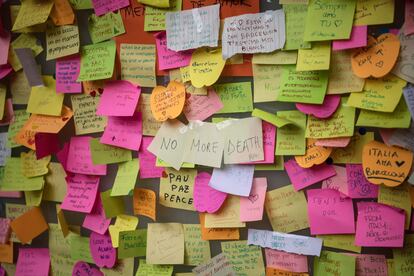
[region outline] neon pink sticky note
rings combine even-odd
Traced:
[[[337,174],[333,166],[325,164],[317,165],[307,169],[300,167],[294,159],[289,159],[284,165],[286,171],[295,190],[297,191],[328,178]]]
[[[332,46],[334,51],[349,49],[354,48],[363,47],[367,45],[367,26],[353,26],[352,29],[350,39],[344,40],[334,40]]]
[[[307,191],[308,201],[308,213],[311,235],[330,234],[348,234],[355,233],[355,228],[354,213],[352,199],[345,196],[336,190],[330,189],[313,189]]]
[[[40,159],[46,156],[56,153],[60,150],[59,145],[59,141],[58,134],[52,133],[41,133],[39,132],[35,134],[36,159]]]
[[[31,276],[35,275],[42,276],[48,276],[49,274],[50,261],[49,248],[24,248],[20,247],[19,250],[19,254],[17,262],[15,276]]]
[[[405,3],[405,13],[404,30],[403,29],[405,37],[414,33],[414,1],[406,0]]]
[[[303,113],[312,115],[317,118],[323,118],[321,119],[329,118],[337,109],[339,105],[341,97],[338,95],[326,95],[322,104],[321,105],[315,104],[308,104],[296,103],[296,108]]]
[[[224,202],[227,197],[227,194],[216,190],[210,187],[208,184],[211,178],[210,174],[206,172],[202,172],[197,174],[194,185],[194,191],[193,195],[194,199],[194,206],[197,211],[202,212],[214,213],[218,211]]]
[[[98,267],[104,267],[111,268],[115,265],[116,259],[116,249],[112,245],[111,237],[108,235],[103,235],[93,232],[90,235],[90,249],[92,257]]]
[[[263,216],[264,203],[267,187],[267,178],[254,178],[252,188],[249,197],[240,197],[240,221],[245,222],[254,221],[258,221],[262,220]]]
[[[92,161],[91,155],[90,144],[90,140],[93,137],[87,136],[76,136],[71,138],[68,154],[66,167],[67,171],[75,173],[93,175],[106,175],[106,165],[94,165]]]
[[[23,194],[19,191],[0,191],[0,198],[20,198],[22,195]]]
[[[187,94],[185,105],[183,111],[185,115],[188,120],[198,120],[203,121],[218,111],[223,108],[223,104],[213,88],[209,88],[207,96],[201,95],[195,95]]]
[[[260,161],[256,161],[247,163],[245,164],[273,164],[274,162],[275,151],[276,139],[275,141],[276,135],[276,126],[273,125],[263,120],[262,121],[262,128],[263,144],[264,156],[264,160]]]
[[[344,254],[352,256],[356,258],[356,265],[355,269],[356,275],[361,276],[388,276],[387,261],[385,255],[363,254],[358,254],[344,253]]]
[[[345,147],[350,143],[351,139],[351,137],[341,137],[337,138],[330,138],[317,140],[315,143],[316,146],[325,147],[336,147],[341,148]]]
[[[78,55],[71,56],[62,58],[56,60],[56,93],[82,93],[82,86],[81,82],[76,81],[78,77],[80,70],[80,56]]]
[[[99,270],[99,269],[92,267],[89,266],[89,264],[82,261],[78,261],[74,266],[72,272],[72,276],[104,276],[104,273]]]
[[[0,267],[0,276],[5,276],[6,274],[6,272],[3,267]]]
[[[374,247],[403,247],[404,237],[405,211],[401,209],[374,202],[358,202],[357,205],[358,211],[358,215],[356,227],[355,244],[359,246]]]
[[[275,249],[265,248],[266,263],[266,267],[274,268],[285,271],[301,273],[302,272],[308,272],[308,263],[306,255],[302,255],[280,251]]]
[[[325,189],[333,189],[339,191],[344,194],[348,196],[347,176],[347,172],[345,167],[335,166],[334,167],[336,173],[337,174],[327,179],[323,180],[322,184],[322,188]]]
[[[2,79],[12,72],[13,68],[12,69],[11,65],[7,64],[2,64],[4,65],[0,65],[0,80]]]
[[[111,219],[107,219],[105,215],[105,214],[99,192],[96,197],[94,206],[91,212],[85,216],[82,226],[83,227],[90,230],[103,235],[107,230],[111,222]]]
[[[365,178],[362,165],[358,164],[346,164],[347,181],[348,191],[348,196],[352,198],[377,198],[378,196],[379,186],[371,183]]]
[[[158,57],[158,62],[159,70],[164,70],[182,67],[188,66],[190,62],[192,55],[192,51],[183,51],[179,52],[173,51],[167,48],[167,44],[166,31],[161,31],[163,32],[156,33],[154,36],[156,40],[157,53]]]
[[[74,174],[76,175],[66,176],[67,188],[67,192],[63,201],[61,205],[61,209],[66,210],[79,212],[86,213],[90,213],[93,208],[97,194],[99,186],[99,177],[79,174]]]
[[[131,83],[127,81],[123,80],[118,80],[114,81],[109,81],[105,83],[104,90],[97,108],[96,114],[103,116],[133,116],[141,93],[141,88],[135,86]]]
[[[155,178],[161,178],[164,171],[164,167],[157,167],[155,166],[156,162],[156,156],[147,150],[148,146],[152,143],[153,137],[143,137],[140,150],[139,153],[139,162],[140,166],[139,175],[140,179]]]
[[[142,138],[142,117],[140,112],[136,112],[133,116],[129,117],[114,117],[112,116],[108,117],[107,125],[103,134],[100,140],[101,144],[107,144],[115,146],[132,150],[138,151],[140,147]]]
[[[67,162],[69,151],[70,144],[69,142],[65,142],[63,146],[56,154],[56,156],[58,160],[61,164],[65,171],[67,170]]]
[[[96,16],[100,16],[110,12],[115,11],[130,5],[129,0],[92,0],[92,2]]]
[[[8,59],[8,55],[11,37],[10,33],[8,32],[3,32],[1,33],[0,34],[0,65],[6,64]]]
[[[8,242],[9,240],[10,235],[11,231],[10,224],[11,220],[8,218],[0,218],[0,244],[4,244]]]

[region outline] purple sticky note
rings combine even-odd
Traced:
[[[92,257],[98,267],[104,267],[111,268],[115,265],[116,259],[116,249],[112,245],[111,237],[107,234],[103,235],[93,232],[92,232],[90,236],[90,249]]]
[[[206,172],[202,172],[197,174],[194,185],[194,191],[193,195],[194,199],[194,206],[197,211],[202,212],[214,213],[218,211],[224,202],[227,197],[227,193],[223,193],[208,186],[208,184],[211,178],[210,174]]]
[[[350,39],[344,40],[337,40],[333,41],[333,45],[332,46],[334,51],[341,50],[350,49],[354,48],[363,47],[367,45],[367,26],[353,26],[352,29]]]
[[[28,48],[18,48],[20,49],[15,49],[16,54],[18,57],[21,64],[22,64],[23,70],[25,74],[30,86],[34,87],[35,86],[42,86],[44,85],[38,64],[37,64],[35,59],[33,53],[32,49]]]
[[[25,248],[21,247],[19,250],[19,254],[17,262],[15,276],[31,276],[35,275],[42,276],[49,276],[50,261],[49,248]]]
[[[139,174],[140,179],[154,178],[158,178],[162,177],[164,171],[164,167],[157,167],[155,166],[156,162],[156,156],[152,153],[147,150],[148,146],[152,143],[153,137],[143,137],[140,150],[139,153],[139,163],[140,167]]]
[[[136,112],[133,116],[129,117],[116,117],[112,116],[108,117],[107,125],[103,134],[100,140],[101,144],[107,144],[115,146],[132,150],[138,151],[140,147],[142,138],[142,117],[140,112]]]
[[[364,174],[362,165],[358,164],[346,164],[347,181],[348,189],[348,193],[349,197],[354,198],[377,198],[378,196],[379,186],[371,183],[366,179]]]
[[[103,235],[107,230],[110,224],[111,220],[106,218],[105,213],[101,199],[99,192],[96,197],[94,206],[91,212],[85,216],[85,218],[83,222],[82,227]]]
[[[300,167],[294,159],[290,159],[289,161],[285,162],[284,166],[287,173],[295,190],[298,191],[311,185],[326,179],[337,174],[333,166],[331,165],[324,164],[312,166],[311,168],[304,168]]]
[[[76,81],[78,77],[80,70],[80,56],[78,55],[71,56],[62,58],[56,60],[56,93],[82,93],[82,86],[81,82]]]
[[[97,193],[99,186],[99,177],[90,175],[75,174],[66,177],[67,187],[67,192],[63,201],[61,205],[61,209],[66,210],[85,213],[90,213],[92,210],[96,199]]]
[[[10,44],[11,36],[9,32],[4,32],[0,33],[0,65],[3,65],[7,63],[8,57],[9,48]]]
[[[334,113],[337,109],[339,105],[341,97],[338,95],[326,95],[323,102],[321,105],[314,104],[310,104],[296,103],[296,108],[300,111],[305,114],[313,115],[314,117],[323,119],[328,118],[334,114]]]
[[[59,152],[60,148],[59,143],[59,138],[57,134],[53,133],[40,133],[40,132],[35,134],[35,138],[36,156],[37,159],[40,159],[46,156]]]
[[[99,269],[89,266],[89,264],[85,262],[81,261],[78,261],[74,266],[72,272],[72,276],[104,276],[104,273],[99,270]]]
[[[192,55],[192,51],[188,51],[176,52],[171,50],[167,48],[167,42],[166,33],[167,32],[163,31],[155,34],[154,36],[156,40],[156,44],[158,57],[158,62],[159,70],[164,70],[182,67],[188,66],[190,62]]]
[[[308,213],[310,229],[312,235],[333,234],[348,234],[355,233],[355,228],[354,213],[352,199],[340,193],[339,191],[331,189],[313,189],[307,191],[308,203]]]

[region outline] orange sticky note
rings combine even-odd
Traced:
[[[74,13],[70,4],[67,0],[54,0],[54,5],[50,14],[50,18],[51,17],[54,24],[54,25],[59,26],[73,24],[75,17]]]
[[[376,141],[372,141],[364,145],[362,156],[362,162],[364,174],[367,180],[372,183],[378,185],[383,184],[390,187],[394,187],[400,185],[409,175],[413,159],[413,153],[406,149],[393,146],[387,146],[386,144]]]
[[[299,156],[295,156],[295,159],[298,164],[303,168],[309,168],[313,166],[314,165],[318,165],[323,163],[330,155],[333,149],[333,148],[321,146],[316,146],[316,144],[317,140],[308,138],[307,140],[306,151],[305,155]]]
[[[135,188],[137,189],[134,189],[133,199],[134,213],[136,215],[142,215],[151,218],[152,220],[156,221],[156,196],[155,192],[149,189],[139,188]]]
[[[359,48],[353,52],[351,60],[352,68],[355,75],[361,78],[367,78],[371,76],[378,78],[385,76],[390,72],[398,58],[400,47],[400,41],[396,35],[389,33],[385,33],[378,37],[377,39],[371,36],[368,36],[368,42],[366,47]]]
[[[4,244],[0,244],[0,262],[8,263],[12,264],[13,262],[13,242],[11,241],[8,243]]]
[[[205,213],[199,213],[200,222],[201,230],[201,236],[203,240],[239,240],[240,238],[239,228],[205,228]]]
[[[48,225],[39,207],[33,207],[33,208],[21,215],[11,222],[11,227],[20,241],[24,244],[28,243],[33,239],[38,236],[45,231],[48,230]]]
[[[306,276],[310,275],[307,273],[303,273],[293,272],[281,270],[274,268],[270,267],[266,267],[266,276]]]
[[[151,110],[154,117],[157,121],[165,121],[168,119],[173,119],[178,117],[181,113],[183,109],[185,101],[185,87],[182,83],[175,81],[171,81],[167,87],[161,86],[157,86],[153,89],[150,100]]]
[[[23,127],[19,134],[23,134],[24,131],[30,131],[46,133],[58,133],[67,123],[71,119],[73,115],[73,111],[67,106],[62,106],[62,116],[49,116],[37,114],[32,114],[31,116]]]

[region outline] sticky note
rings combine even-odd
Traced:
[[[9,242],[10,235],[11,231],[10,224],[11,220],[8,218],[1,218],[0,221],[0,244],[4,244],[8,242]]]
[[[125,209],[123,197],[119,196],[115,197],[111,196],[112,190],[113,189],[109,189],[109,190],[100,193],[102,202],[105,212],[105,216],[108,218],[112,218],[119,215],[125,214]]]
[[[344,167],[338,166],[334,166],[335,171],[336,173],[337,174],[333,176],[326,179],[322,181],[322,184],[321,188],[324,189],[332,189],[336,190],[345,195],[348,196],[348,192],[347,177],[346,168]]]
[[[394,259],[391,259],[394,261],[392,266],[387,267],[390,269],[390,268],[394,270],[394,275],[401,276],[402,276],[407,273],[405,272],[412,270],[413,264],[412,259],[413,261],[413,253],[410,249],[412,246],[414,242],[414,237],[412,234],[408,234],[405,236],[404,247],[402,248],[397,248],[393,249],[393,253]]]
[[[47,230],[48,226],[40,208],[38,207],[34,207],[29,210],[20,216],[19,216],[11,222],[11,227],[14,232],[21,243],[26,244]]]
[[[44,175],[48,173],[48,165],[51,159],[50,155],[46,157],[39,159],[37,159],[36,154],[34,151],[30,151],[26,153],[22,152],[20,160],[21,160],[21,166],[23,175],[28,178]]]
[[[58,26],[48,25],[46,32],[46,41],[47,53],[46,60],[50,60],[72,55],[78,53],[80,44],[79,37],[79,31],[77,25],[68,25]]]
[[[102,272],[98,269],[94,267],[92,267],[87,263],[83,261],[77,261],[73,266],[72,273],[75,274],[79,274],[81,275],[83,273],[92,275],[101,276],[102,274]],[[91,263],[93,261],[92,259]]]
[[[166,32],[160,32],[155,34],[156,45],[157,49],[158,65],[159,70],[165,70],[187,66],[189,65],[192,55],[192,51],[184,51],[178,52],[170,50],[167,47]],[[165,13],[166,9],[154,9],[148,6],[145,11],[145,12],[149,14],[154,10],[154,14],[159,13]],[[148,24],[161,24],[158,22],[150,21],[146,15],[145,20],[149,22]],[[176,1],[181,5],[181,0]]]
[[[350,143],[346,147],[342,148],[335,148],[332,152],[330,157],[333,159],[334,163],[339,164],[348,164],[346,163],[355,164],[362,164],[362,151],[365,144],[373,140],[374,140],[374,132],[368,132],[363,135],[356,133],[352,137]]]
[[[306,123],[306,115],[296,110],[291,111],[279,111],[277,114],[278,117],[283,118],[289,121],[293,122],[293,124],[285,126],[281,128],[279,127],[277,131],[275,155],[301,155],[305,154],[306,150],[306,141],[305,137]]]
[[[145,9],[145,16],[144,31],[157,31],[166,29],[165,18],[167,12],[172,12],[181,11],[182,4],[182,0],[172,0],[174,1],[163,0],[153,1],[145,0],[138,1],[147,5]],[[163,70],[165,69],[160,69]]]
[[[348,39],[340,40],[336,40],[332,42],[332,50],[337,51],[349,49],[363,47],[367,45],[367,30],[368,30],[367,26],[353,26],[351,32],[350,38]]]
[[[69,0],[59,0],[54,2],[56,3],[55,4],[52,9],[50,16],[54,24],[58,26],[73,24],[75,19],[75,15],[70,4]]]
[[[321,275],[328,275],[333,271],[337,271],[337,273],[344,275],[355,275],[356,262],[356,258],[342,253],[339,253],[323,250],[320,256],[314,259],[314,272]]]
[[[91,133],[102,132],[107,124],[107,117],[96,115],[96,110],[100,100],[100,95],[98,94],[94,96],[85,94],[78,95],[71,95],[71,101],[74,114],[74,119],[75,131],[76,135],[88,134]]]
[[[33,54],[32,49],[28,48],[19,48],[14,50],[23,68],[23,70],[29,83],[32,87],[38,86],[42,86],[44,85],[40,71]]]
[[[20,248],[16,266],[16,275],[31,275],[35,274],[40,275],[48,275],[50,266],[50,257],[48,248]]]
[[[138,217],[121,214],[116,217],[115,224],[109,226],[109,231],[111,236],[113,247],[117,248],[119,244],[119,233],[123,231],[135,230],[138,224]]]
[[[411,214],[411,205],[410,188],[408,184],[405,183],[397,187],[392,187],[380,186],[378,196],[378,203],[380,203],[398,208],[405,210],[405,229],[409,229]]]
[[[406,35],[401,31],[398,36],[401,44],[399,55],[399,57],[396,62],[394,67],[391,72],[395,75],[413,84],[414,80],[414,69],[409,66],[413,60],[413,52],[412,47],[414,43],[414,38],[411,34],[410,36]],[[404,26],[408,26],[408,22],[406,21]]]
[[[297,60],[297,51],[288,51],[279,50],[269,53],[260,53],[254,54],[252,60],[252,64],[261,65],[273,65],[292,64],[296,64]],[[253,77],[255,75],[254,71],[253,73]]]
[[[249,196],[253,182],[254,165],[226,165],[220,169],[214,168],[212,176],[208,185],[212,188],[219,191],[230,194],[242,196]]]
[[[6,264],[12,264],[14,263],[13,258],[13,242],[10,242],[5,244],[0,244],[0,259],[2,262],[2,268],[7,269]],[[7,273],[11,273],[8,270],[7,271]],[[13,265],[14,267],[15,269],[15,265]],[[14,270],[13,272],[15,272]]]
[[[210,86],[214,84],[218,80],[226,62],[222,57],[222,53],[220,49],[214,50],[209,50],[206,48],[201,48],[194,51],[191,58],[189,66],[189,72],[192,85],[197,88],[201,88],[204,86]]]
[[[305,21],[304,19],[306,18],[308,7],[308,1],[306,0],[304,4],[299,1],[295,1],[295,3],[284,5],[283,9],[285,13],[286,35],[286,42],[284,46],[284,50],[296,50],[302,48],[310,48],[312,44],[304,41]],[[282,4],[282,2],[279,3]]]
[[[213,213],[220,209],[222,205],[227,197],[227,194],[212,188],[208,185],[211,179],[211,175],[205,172],[199,172],[195,178],[194,189],[194,208],[200,212],[204,212]]]
[[[155,275],[163,276],[167,276],[172,275],[173,269],[174,267],[171,265],[161,265],[151,264],[147,263],[147,261],[143,259],[140,259],[138,269],[136,273],[136,276]]]
[[[409,128],[405,129],[397,129],[394,131],[392,131],[392,133],[388,141],[385,142],[390,145],[396,145],[400,147],[403,147],[412,151],[414,151],[414,144],[411,138],[414,132],[414,125]]]
[[[197,172],[193,169],[182,169],[179,171],[173,170],[175,169],[165,168],[166,178],[164,174],[160,181],[159,200],[160,204],[167,207],[188,210],[194,210],[193,203],[193,193],[195,177]]]
[[[70,251],[71,259],[74,261],[83,261],[91,263],[95,263],[91,255],[91,253],[89,243],[89,239],[88,237],[84,237],[77,234],[71,233],[68,237],[68,238],[70,242]]]
[[[105,267],[112,268],[115,264],[117,258],[117,254],[116,249],[112,247],[112,243],[109,234],[104,235],[93,232],[90,235],[90,248],[92,257],[95,263],[99,267]]]
[[[139,107],[139,111],[141,112],[143,124],[143,135],[150,136],[155,136],[162,123],[162,122],[157,121],[153,116],[151,111],[150,100],[151,95],[147,94],[141,93],[140,99],[138,103]]]
[[[131,160],[124,162],[118,164],[118,170],[114,182],[112,189],[111,196],[121,196],[128,195],[134,188],[139,169],[139,160],[135,158]]]
[[[205,213],[199,213],[201,230],[202,238],[204,240],[238,240],[240,237],[239,229],[237,228],[206,228],[205,225]]]
[[[148,223],[147,241],[147,245],[146,258],[147,263],[152,264],[184,264],[184,232],[182,224],[178,223]],[[159,242],[160,240],[164,241],[161,245]]]
[[[226,256],[233,267],[234,271],[237,271],[246,275],[257,275],[264,276],[265,274],[263,258],[260,246],[251,246],[247,245],[246,241],[241,241],[231,241],[221,242],[221,247],[222,251]]]
[[[48,0],[50,1],[39,2],[32,0],[28,1],[24,1],[22,4],[12,29],[13,31],[38,24],[43,23],[47,20],[51,11],[54,1]]]
[[[100,16],[94,15],[96,14],[91,14],[88,19],[88,29],[91,39],[94,44],[110,39],[121,34],[125,33],[125,29],[123,23],[120,13],[109,12],[104,15]]]
[[[155,155],[148,151],[147,148],[151,143],[153,139],[152,137],[143,137],[140,150],[139,153],[139,164],[140,168],[139,172],[139,176],[141,179],[152,178],[158,178],[162,176],[162,172],[164,171],[164,168],[155,166],[156,160],[157,159]]]
[[[266,267],[274,268],[287,271],[296,272],[308,272],[308,264],[307,257],[303,255],[294,254],[267,248],[265,249],[266,263]]]
[[[130,3],[129,0],[114,1],[108,0],[91,0],[94,10],[96,15],[99,16],[103,15],[109,12],[115,11],[127,6],[131,4]]]
[[[45,86],[38,86],[32,88],[30,96],[27,107],[27,112],[31,113],[44,115],[57,116],[61,115],[63,100],[65,95],[56,93],[56,81],[50,76],[43,76],[43,81]]]
[[[216,93],[214,89],[208,89],[208,93],[206,96],[192,95],[186,95],[186,99],[184,107],[183,112],[188,120],[198,120],[203,121],[223,108],[223,105],[220,99]]]
[[[204,227],[209,228],[236,228],[245,227],[246,224],[244,222],[240,222],[240,201],[238,196],[228,195],[227,199],[218,212],[214,213],[206,213],[205,216]]]
[[[253,76],[255,92],[254,95],[254,103],[261,102],[267,102],[276,101],[279,91],[280,86],[279,85],[279,81],[281,77],[282,70],[282,66],[278,65],[268,64],[267,65],[261,64],[253,64]]]
[[[91,212],[86,215],[82,225],[85,228],[93,231],[100,234],[104,234],[108,229],[110,222],[111,224],[111,219],[106,218],[101,199],[99,192],[96,196],[95,203]]]
[[[199,224],[183,224],[184,234],[184,244],[185,248],[184,263],[188,265],[196,266],[205,263],[209,261],[211,257],[210,246],[209,242],[202,239],[201,236],[201,228]]]
[[[369,182],[365,177],[362,166],[359,164],[346,164],[347,181],[348,191],[348,196],[352,198],[378,198],[378,191],[379,187]]]
[[[29,34],[22,34],[16,38],[11,44],[11,49],[9,52],[9,57],[8,55],[9,62],[12,66],[15,71],[21,70],[22,66],[22,65],[19,60],[15,51],[15,49],[22,48],[31,48],[35,56],[39,55],[43,50],[43,47],[39,44],[37,39],[35,35]]]
[[[147,229],[136,229],[138,230],[127,231],[123,231],[119,233],[118,258],[123,259],[133,257],[141,257],[145,256],[146,252],[147,234]]]
[[[141,188],[135,188],[133,194],[133,206],[134,214],[137,215],[142,215],[147,217],[150,218],[155,221],[156,219],[156,195],[154,191],[149,189]]]
[[[341,235],[337,234],[339,235],[319,235],[316,237],[323,239],[323,245],[326,247],[341,249],[354,252],[361,253],[361,247],[359,246],[354,245],[355,235]]]
[[[394,10],[395,6],[394,1],[390,0],[384,1],[381,6],[377,6],[378,3],[374,0],[357,0],[354,19],[354,23],[356,26],[365,25],[369,25],[388,24],[393,22],[394,18]]]
[[[315,165],[319,165],[326,161],[329,157],[332,151],[332,148],[320,146],[316,146],[316,142],[317,140],[309,138],[308,138],[306,142],[306,154],[301,156],[295,156],[295,159],[299,166],[303,168],[309,168]]]
[[[11,148],[7,145],[8,139],[8,133],[6,132],[2,132],[4,133],[0,133],[0,165],[3,166],[5,165],[6,159],[6,158],[11,156]]]
[[[77,174],[71,176],[67,176],[66,180],[67,182],[67,192],[61,206],[62,209],[67,210],[85,213],[90,213],[94,205],[97,193],[99,186],[99,177]]]
[[[258,221],[262,220],[264,207],[265,198],[267,187],[267,178],[254,178],[253,181],[252,188],[248,197],[240,197],[240,221],[244,222],[251,221]]]
[[[311,49],[298,49],[298,55],[296,67],[296,71],[302,71],[325,70],[329,70],[330,66],[331,46],[331,41],[326,42],[314,42]]]
[[[185,99],[185,86],[180,82],[174,81],[170,81],[167,87],[161,86],[156,86],[153,90],[151,94],[151,98],[150,102],[151,106],[151,111],[154,118],[158,121],[164,121],[168,119],[174,119],[178,117],[181,113],[184,107]]]
[[[33,114],[30,117],[26,122],[22,129],[18,135],[22,134],[23,131],[37,132],[42,133],[52,133],[54,134],[60,132],[61,130],[68,122],[73,115],[72,111],[68,106],[63,105],[62,110],[60,116],[49,116],[45,115]]]
[[[217,84],[213,86],[216,92],[224,106],[222,109],[214,114],[219,114],[245,112],[249,112],[253,110],[252,93],[251,82],[240,82],[236,83]]]
[[[228,259],[224,253],[220,253],[212,258],[207,262],[199,265],[191,270],[196,275],[202,275],[210,273],[211,274],[215,273],[218,275],[230,275],[235,274],[231,264]]]
[[[41,190],[44,184],[44,180],[42,176],[28,178],[23,175],[23,168],[21,158],[13,157],[6,158],[6,163],[4,169],[4,179],[0,182],[0,186],[1,190],[6,191],[34,191]],[[6,179],[8,181],[3,181]]]

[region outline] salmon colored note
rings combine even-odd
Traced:
[[[326,95],[323,102],[321,105],[314,104],[310,104],[296,103],[296,108],[300,111],[305,114],[313,115],[314,117],[323,119],[328,118],[336,111],[339,105],[341,98],[339,95]]]
[[[50,263],[50,256],[48,248],[19,248],[19,254],[16,266],[16,271],[15,276],[20,276],[45,275],[43,276],[49,275]]]
[[[321,164],[326,161],[326,160],[330,155],[332,151],[332,148],[322,147],[316,146],[315,144],[317,140],[308,138],[307,141],[306,150],[306,154],[302,156],[295,156],[295,159],[298,164],[303,168],[309,168],[315,165],[317,165]]]
[[[44,217],[40,208],[38,207],[34,207],[15,219],[11,223],[11,227],[13,231],[16,235],[19,240],[24,244],[26,244],[47,230],[48,230],[48,225]]]
[[[338,166],[334,166],[335,172],[336,170],[336,175],[322,181],[322,189],[333,189],[338,191],[348,196],[347,175],[346,168],[344,167]]]
[[[364,145],[362,156],[362,163],[364,171],[364,174],[368,181],[374,184],[378,185],[382,184],[391,187],[399,186],[409,175],[413,160],[413,153],[410,151],[402,148],[391,146],[376,141],[372,141]]]
[[[8,243],[4,244],[0,244],[0,262],[5,263],[13,264],[13,242],[11,241]]]
[[[112,247],[112,243],[111,238],[108,234],[103,235],[93,232],[90,235],[90,242],[89,244],[92,257],[95,263],[99,267],[106,267],[111,268],[115,265],[116,259],[116,249]]]
[[[367,78],[371,76],[378,78],[383,77],[390,72],[397,60],[400,49],[400,41],[396,35],[390,33],[386,33],[376,38],[368,35],[368,45],[363,48],[356,49],[351,58],[352,69],[355,75],[362,78]]]
[[[133,200],[134,214],[137,215],[142,215],[150,218],[154,221],[156,221],[156,194],[153,190],[141,188],[136,188],[134,189]]]
[[[203,121],[218,111],[224,106],[219,97],[213,88],[208,88],[208,95],[199,95],[187,94],[185,104],[183,111],[185,115],[188,120],[198,120]]]
[[[264,176],[263,178],[254,178],[252,188],[248,197],[240,197],[240,221],[245,222],[256,221],[260,221],[263,219],[263,215],[264,205],[267,187],[267,180]]]
[[[216,190],[212,188],[208,185],[212,176],[206,172],[201,172],[196,175],[194,186],[194,192],[193,196],[194,200],[194,206],[197,211],[202,212],[214,213],[218,211],[224,202],[227,197],[226,193]]]
[[[101,199],[100,194],[97,194],[94,206],[91,212],[85,216],[82,226],[83,227],[100,234],[104,234],[107,230],[111,222],[111,219],[106,218]]]
[[[161,70],[166,70],[180,67],[184,67],[189,65],[192,55],[192,51],[186,51],[176,52],[171,50],[167,48],[166,31],[161,31],[163,32],[156,33],[154,36],[156,40],[157,51],[158,59],[158,68]]]
[[[308,263],[306,255],[302,255],[280,251],[275,249],[265,248],[266,264],[267,267],[293,272],[308,272]]]
[[[74,174],[74,175],[66,177],[67,187],[67,192],[65,197],[61,205],[61,209],[78,212],[86,213],[90,213],[92,210],[96,199],[97,193],[99,186],[99,177],[97,176],[86,175],[78,174]]]
[[[153,89],[151,96],[150,103],[151,107],[151,111],[154,117],[158,121],[165,121],[168,119],[173,119],[179,116],[183,109],[185,101],[185,87],[181,82],[171,81],[167,87],[162,86],[158,86]]]
[[[349,39],[345,40],[334,40],[332,44],[332,49],[335,51],[350,49],[354,48],[365,47],[367,44],[367,31],[368,29],[366,25],[364,26],[354,26],[352,27],[351,36]]]
[[[199,213],[200,222],[202,239],[205,240],[239,240],[240,238],[239,228],[205,228],[205,213]]]
[[[70,4],[68,0],[54,0],[54,5],[51,11],[50,16],[51,17],[54,24],[54,25],[59,26],[72,24],[74,23],[75,15]]]
[[[153,137],[143,137],[140,150],[139,153],[139,163],[140,168],[139,172],[139,176],[141,179],[154,178],[158,178],[162,177],[164,171],[164,167],[157,167],[156,164],[156,156],[147,150],[147,148],[151,143],[153,139]]]

